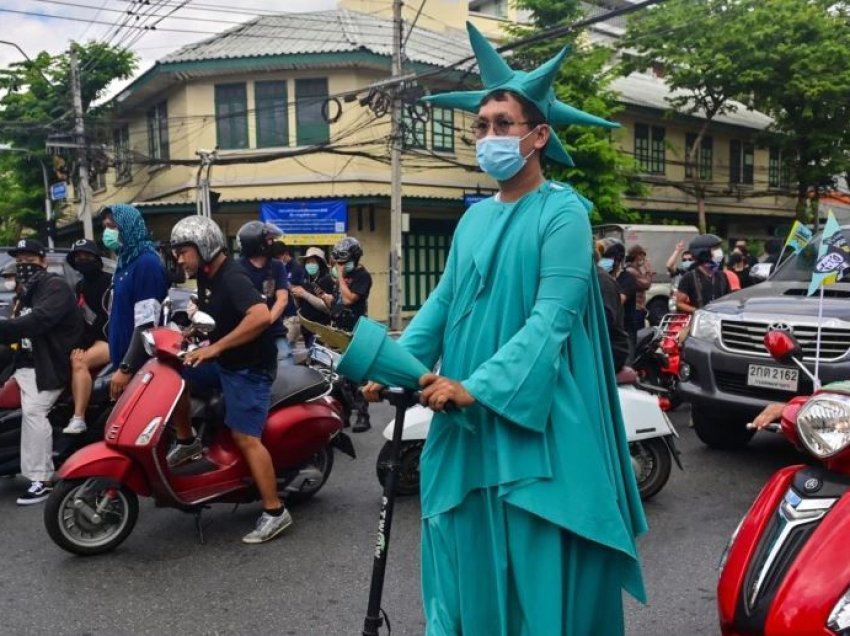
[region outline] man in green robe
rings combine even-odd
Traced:
[[[479,166],[499,182],[499,194],[470,207],[458,224],[441,281],[402,335],[400,343],[430,369],[441,359],[441,372],[423,376],[423,400],[436,411],[421,459],[422,553],[423,600],[428,636],[604,636],[624,633],[622,589],[643,601],[645,595],[634,538],[647,529],[625,438],[601,296],[593,262],[588,203],[569,186],[544,179],[540,157],[572,166],[572,161],[548,124],[580,123],[615,126],[557,101],[550,86],[567,50],[531,73],[512,70],[473,26],[468,25],[485,89],[469,93],[447,93],[426,98],[434,104],[477,112],[474,128]],[[366,386],[367,397],[376,398],[377,384]],[[459,408],[444,412],[449,401]]]

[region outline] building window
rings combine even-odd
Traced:
[[[752,185],[754,182],[754,154],[755,148],[753,143],[736,140],[731,140],[730,145],[730,183]]]
[[[302,146],[325,144],[329,142],[329,125],[323,114],[323,108],[328,97],[328,83],[326,78],[318,79],[300,79],[295,81],[296,99],[297,145]]]
[[[288,146],[288,136],[287,87],[286,81],[266,81],[254,83],[257,135],[257,147]]]
[[[115,183],[120,184],[132,181],[132,164],[129,140],[129,126],[125,125],[113,130],[113,149],[115,160],[115,168],[116,172]]]
[[[454,223],[445,223],[445,227],[421,228],[417,231],[403,234],[402,238],[404,271],[403,276],[403,310],[418,310],[439,281],[441,275],[444,270],[450,247]]]
[[[215,86],[215,106],[217,147],[221,149],[245,149],[249,148],[248,133],[247,92],[245,83],[237,83],[235,84],[219,84]]]
[[[664,174],[666,161],[665,152],[665,129],[661,127],[642,124],[635,124],[635,157],[639,170],[655,174]]]
[[[454,152],[454,109],[446,108],[433,107],[431,111],[432,139],[432,149],[436,151],[450,152]]]
[[[404,148],[426,148],[426,117],[420,106],[412,105],[405,108],[402,113],[402,136]]]
[[[148,151],[149,158],[153,159],[168,160],[170,157],[168,127],[167,102],[163,100],[148,110],[147,115]]]
[[[771,188],[777,188],[785,190],[790,189],[791,164],[783,154],[779,148],[770,148],[769,153],[768,180],[768,186]]]
[[[703,136],[698,158],[699,168],[699,179],[702,181],[711,181],[713,174],[713,140],[711,136]],[[697,135],[693,133],[686,134],[685,155],[685,178],[694,178],[693,166],[690,161],[691,152],[696,141]]]

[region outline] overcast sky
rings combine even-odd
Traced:
[[[31,58],[43,50],[56,54],[66,50],[70,41],[102,40],[115,32],[113,25],[119,20],[124,20],[129,6],[139,13],[139,3],[146,0],[0,0],[0,39],[16,43]],[[149,0],[147,7],[157,5],[156,14],[163,14],[183,4],[188,4],[157,25],[163,29],[198,31],[203,33],[187,33],[164,31],[148,31],[131,47],[141,58],[139,72],[143,71],[159,58],[187,43],[207,38],[213,33],[229,29],[262,13],[274,11],[315,11],[335,8],[336,0],[232,0]],[[23,59],[19,51],[7,44],[0,44],[0,68]],[[138,31],[124,28],[114,37],[116,41],[126,42]],[[43,15],[39,16],[12,13],[7,10]],[[142,12],[151,10],[142,7]],[[60,18],[73,18],[77,21]]]

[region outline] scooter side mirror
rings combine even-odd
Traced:
[[[764,343],[766,348],[772,357],[777,361],[783,363],[792,362],[795,358],[800,359],[803,355],[801,345],[795,340],[793,336],[786,331],[770,331],[764,335]]]
[[[211,333],[216,327],[216,322],[210,315],[204,312],[198,311],[192,316],[192,327],[197,333],[207,334]]]
[[[755,263],[750,269],[749,275],[751,280],[758,282],[762,282],[768,280],[773,271],[774,265],[771,263]]]

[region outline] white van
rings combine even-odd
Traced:
[[[645,249],[652,268],[656,273],[652,286],[647,292],[647,304],[649,324],[656,325],[669,309],[671,279],[666,268],[666,263],[678,242],[682,241],[686,245],[699,234],[697,226],[681,225],[619,224],[605,224],[592,227],[595,239],[611,237],[621,240],[624,244],[627,252],[634,245],[639,244]]]

